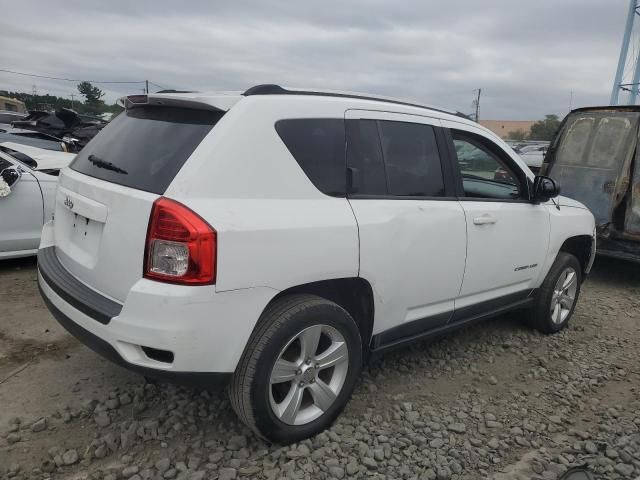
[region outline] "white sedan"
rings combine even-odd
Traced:
[[[533,145],[528,145],[518,150],[517,149],[517,153],[532,171],[537,174],[541,167],[543,163],[546,152],[549,147],[548,143],[543,144]]]
[[[37,251],[43,224],[51,219],[54,211],[55,195],[59,171],[66,166],[75,158],[75,154],[51,151],[9,142],[0,143],[0,259],[13,258],[34,255]]]

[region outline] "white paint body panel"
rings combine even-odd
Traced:
[[[542,283],[546,274],[551,267],[565,239],[581,235],[588,235],[584,232],[590,232],[595,243],[595,220],[592,214],[584,205],[577,201],[566,197],[561,196],[555,199],[555,202],[560,205],[559,210],[553,202],[546,202],[545,207],[549,213],[551,235],[544,265],[540,271],[536,284],[538,285]]]
[[[194,151],[163,195],[182,203],[204,218],[217,232],[217,285],[190,288],[142,279],[144,245],[151,207],[159,196],[89,177],[67,168],[61,174],[54,221],[45,225],[41,247],[55,246],[59,260],[68,271],[86,285],[123,305],[122,313],[104,326],[80,313],[46,287],[45,294],[66,316],[109,343],[130,363],[155,368],[203,372],[233,372],[249,337],[264,308],[280,291],[319,280],[360,277],[369,282],[374,293],[374,333],[517,290],[538,288],[564,240],[572,235],[592,235],[593,217],[578,205],[557,210],[549,205],[448,200],[363,200],[329,197],[316,190],[274,130],[275,121],[286,118],[340,118],[353,116],[417,122],[467,129],[485,136],[501,146],[528,175],[534,177],[523,162],[505,143],[476,124],[447,113],[409,106],[352,98],[291,95],[243,97],[237,95],[169,94],[171,102],[197,102],[228,111]],[[175,363],[163,366],[141,354],[140,345],[174,351]],[[497,224],[477,226],[469,219],[488,213],[497,216]],[[537,263],[530,271],[514,272],[514,266]],[[77,217],[90,220],[86,229],[73,225]]]
[[[549,214],[545,206],[526,203],[513,203],[470,201],[461,202],[466,217],[467,229],[467,259],[463,285],[455,307],[464,307],[510,294],[535,288],[537,279],[546,259],[550,231]],[[476,218],[491,218],[494,223],[476,224]]]
[[[281,290],[300,284],[321,280],[358,276],[358,231],[353,213],[346,199],[330,197],[318,191],[299,166],[275,131],[274,123],[281,118],[342,118],[344,111],[340,103],[323,101],[319,98],[312,102],[299,101],[282,102],[272,98],[249,97],[240,101],[221,119],[213,130],[197,148],[166,191],[165,196],[180,201],[194,210],[218,231],[218,271],[216,289],[220,291],[257,286],[265,286]]]
[[[32,169],[4,153],[0,152],[0,158],[20,168],[23,172],[22,178],[12,187],[11,192],[7,197],[0,198],[0,259],[16,258],[34,255],[37,251],[43,223],[51,219],[54,207],[55,191],[59,177],[40,172]],[[48,151],[26,146],[35,157],[46,155]]]
[[[29,251],[37,248],[43,221],[43,204],[41,192],[37,179],[30,173],[25,171],[19,181],[11,187],[11,192],[8,196],[0,198],[0,252],[12,257],[12,253],[25,250]]]
[[[82,282],[111,299],[123,304],[132,286],[142,277],[145,242],[150,210],[158,195],[114,184],[84,175],[68,168],[61,171],[58,193],[56,197],[54,229],[56,252],[63,266]]]
[[[376,316],[373,334],[416,320],[453,311],[455,299],[461,287],[465,265],[466,230],[464,214],[459,202],[420,200],[362,200],[354,199],[350,201],[356,215],[360,229],[360,276],[368,280],[373,287]]]

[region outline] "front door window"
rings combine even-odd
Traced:
[[[475,139],[463,134],[453,133],[453,139],[459,167],[462,177],[463,189],[466,197],[498,199],[518,199],[523,195],[519,180],[510,168],[492,152]]]

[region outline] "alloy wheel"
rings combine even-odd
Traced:
[[[550,312],[552,322],[557,325],[563,323],[569,315],[572,309],[576,299],[578,275],[573,267],[566,267],[562,272],[559,277],[554,288],[551,299]]]
[[[277,358],[271,372],[269,387],[270,404],[275,415],[284,423],[290,425],[304,425],[317,419],[333,405],[343,387],[348,372],[349,356],[347,344],[343,336],[336,328],[326,325],[314,325],[303,330],[290,339]]]

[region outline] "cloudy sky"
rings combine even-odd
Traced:
[[[107,81],[149,81],[164,88],[207,90],[243,90],[252,85],[263,83],[358,91],[394,96],[470,112],[475,88],[482,87],[481,119],[536,119],[547,113],[566,114],[573,91],[573,107],[608,103],[628,6],[628,0],[483,0],[413,1],[387,0],[355,1],[246,1],[180,0],[88,2],[84,0],[58,2],[25,0],[4,5],[0,23],[0,69],[58,77]],[[76,83],[27,77],[0,72],[0,89],[31,92],[34,84],[38,92],[67,96],[74,92]],[[143,84],[105,84],[99,84],[110,103],[123,94],[139,91]]]

